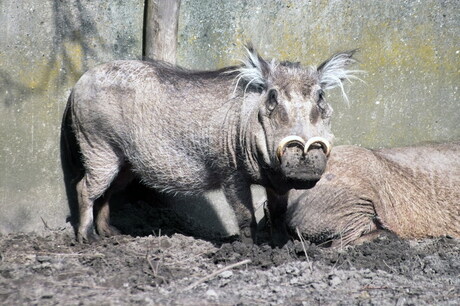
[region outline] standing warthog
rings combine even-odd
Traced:
[[[319,179],[325,168],[332,138],[329,122],[332,110],[324,98],[324,90],[343,86],[341,81],[354,76],[347,66],[353,63],[352,52],[336,54],[317,68],[303,68],[297,64],[273,61],[269,62],[260,57],[252,47],[247,47],[247,56],[242,65],[214,71],[200,72],[187,70],[157,61],[115,61],[95,68],[85,73],[74,87],[69,99],[65,122],[71,125],[83,159],[84,175],[76,185],[79,209],[78,241],[87,241],[97,238],[93,229],[93,206],[97,234],[108,236],[117,232],[109,223],[109,197],[115,190],[123,188],[132,177],[137,177],[148,186],[160,191],[174,193],[197,193],[221,187],[236,213],[242,239],[248,241],[254,240],[256,224],[250,190],[251,183],[260,184],[281,195],[292,188],[309,188]],[[101,203],[94,207],[97,198]]]
[[[388,230],[403,238],[418,238],[443,236],[447,235],[460,238],[460,142],[453,143],[375,150],[370,150],[354,146],[338,146],[333,149],[325,172],[315,187],[309,190],[296,190],[290,192],[288,212],[289,227],[299,229],[303,236],[319,243],[332,242],[332,246],[341,246],[358,243],[375,238],[384,230]]]

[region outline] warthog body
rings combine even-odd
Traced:
[[[305,237],[316,242],[331,242],[335,246],[339,246],[356,243],[376,237],[383,230],[388,230],[404,238],[417,238],[443,236],[447,235],[460,238],[460,142],[444,144],[437,144],[409,147],[374,150],[370,150],[354,146],[338,146],[333,149],[325,172],[315,187],[309,190],[299,190],[291,191],[288,212],[289,226],[295,230],[296,226]]]
[[[116,61],[96,67],[83,75],[76,85],[69,99],[67,121],[71,126],[83,158],[84,174],[76,186],[79,206],[78,240],[84,241],[96,238],[93,228],[93,207],[97,232],[101,235],[111,235],[117,231],[109,225],[109,199],[114,190],[122,188],[133,177],[137,177],[148,186],[162,192],[179,193],[197,193],[222,187],[228,201],[235,209],[243,240],[251,241],[254,237],[256,225],[250,191],[250,184],[260,184],[281,195],[293,187],[310,188],[320,177],[324,170],[332,136],[329,122],[332,109],[323,97],[323,90],[342,85],[341,81],[352,76],[346,66],[353,62],[352,52],[337,54],[317,68],[304,68],[296,64],[265,61],[250,47],[242,66],[229,67],[217,71],[199,72],[187,70],[156,61]],[[101,201],[100,205],[93,205],[96,200]]]

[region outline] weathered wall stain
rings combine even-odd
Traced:
[[[81,75],[88,69],[100,63],[116,59],[141,57],[143,4],[142,0],[118,1],[95,1],[83,0],[61,1],[7,1],[0,2],[0,78],[0,169],[0,205],[2,212],[0,216],[0,231],[27,230],[43,228],[39,216],[43,216],[51,227],[63,223],[68,213],[59,155],[59,138],[62,115],[70,90]]]

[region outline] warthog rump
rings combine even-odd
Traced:
[[[291,188],[309,188],[319,179],[325,168],[333,136],[330,131],[331,106],[325,101],[324,91],[338,86],[342,88],[342,80],[353,77],[352,71],[345,68],[353,62],[353,52],[338,53],[316,68],[304,68],[297,64],[263,60],[252,47],[247,47],[247,55],[241,66],[229,67],[216,71],[191,71],[157,61],[116,61],[99,66],[85,73],[75,86],[69,99],[64,124],[70,125],[82,156],[84,172],[76,187],[79,205],[78,240],[84,241],[96,238],[93,228],[94,213],[97,232],[101,235],[112,235],[117,231],[109,225],[109,200],[112,193],[136,177],[148,186],[162,192],[177,193],[198,193],[222,187],[227,200],[234,207],[243,240],[251,241],[255,236],[256,224],[250,190],[250,184],[260,184],[278,194],[286,193]],[[93,206],[96,199],[102,204]]]
[[[288,223],[290,228],[299,229],[303,236],[318,243],[330,243],[334,246],[341,246],[358,243],[376,237],[386,229],[403,238],[415,238],[449,236],[460,238],[460,142],[409,147],[372,150],[354,146],[338,146],[333,149],[325,172],[314,188],[307,190],[294,190],[290,192],[288,208]]]

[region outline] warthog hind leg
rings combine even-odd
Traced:
[[[76,187],[78,195],[79,211],[79,223],[77,233],[77,238],[80,243],[89,242],[96,240],[98,238],[94,231],[93,224],[93,204],[95,202],[88,197],[87,179],[86,175],[77,183]]]
[[[106,235],[114,233],[109,224],[109,211],[108,202],[111,193],[110,188],[112,182],[117,176],[120,170],[122,162],[122,158],[115,152],[111,146],[107,144],[104,151],[99,145],[97,152],[83,152],[86,157],[85,162],[85,174],[81,180],[77,185],[77,189],[79,206],[80,220],[77,232],[77,238],[79,242],[91,242],[99,238],[94,231],[94,213],[96,213],[97,225],[100,234]],[[102,199],[102,206],[99,211],[93,209],[95,201],[106,193],[109,192]],[[89,148],[94,148],[94,146],[89,146]]]
[[[110,186],[110,188],[106,191],[101,199],[100,205],[95,206],[96,208],[95,212],[96,216],[96,225],[97,233],[102,236],[108,237],[120,234],[119,230],[110,224],[110,199],[113,194],[126,188],[126,187],[134,178],[129,166],[125,165]]]

